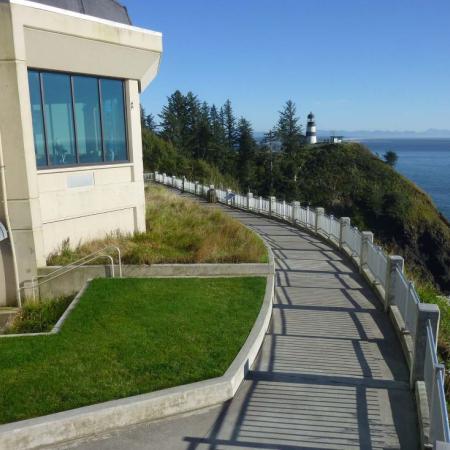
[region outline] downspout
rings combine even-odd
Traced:
[[[22,306],[20,285],[18,269],[16,253],[13,236],[9,215],[7,200],[5,169],[4,161],[2,144],[1,139],[1,133],[0,135],[0,190],[2,193],[2,198],[1,200],[3,204],[4,214],[6,223],[6,227],[9,235],[13,265],[14,278],[15,282],[17,304],[20,308]]]

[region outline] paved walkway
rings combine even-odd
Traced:
[[[256,364],[232,401],[217,407],[130,428],[64,447],[83,450],[146,449],[164,450],[227,449],[417,449],[419,440],[413,395],[409,389],[407,367],[393,329],[381,306],[356,271],[341,255],[319,240],[292,227],[242,212],[227,210],[234,216],[257,231],[269,242],[275,255],[277,268],[276,299],[271,326]]]

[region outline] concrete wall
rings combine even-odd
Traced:
[[[224,277],[231,276],[265,276],[274,274],[274,264],[272,262],[265,264],[252,263],[232,264],[165,264],[143,265],[122,265],[123,277],[136,278],[165,277],[213,277],[220,276]],[[51,298],[72,295],[81,290],[90,279],[111,277],[112,269],[110,265],[91,265],[89,266],[83,266],[72,270],[54,279],[42,284],[39,289],[39,294],[41,298]],[[45,281],[45,276],[50,274],[61,267],[57,266],[55,267],[48,267],[39,269],[39,274]],[[119,267],[116,265],[114,269],[116,278],[119,274]]]
[[[162,36],[158,33],[21,0],[0,0],[0,134],[2,138],[5,163],[8,206],[19,266],[20,282],[26,282],[36,275],[38,267],[45,266],[47,255],[61,244],[62,240],[69,237],[74,244],[83,239],[99,237],[110,231],[120,229],[126,233],[145,229],[145,212],[142,170],[142,152],[140,122],[139,94],[157,74],[162,48]],[[27,71],[29,67],[114,77],[125,79],[127,124],[130,163],[105,166],[88,166],[37,171],[35,157]],[[12,266],[8,244],[2,243],[0,249],[0,306],[15,303],[10,286],[12,279],[9,274]],[[85,187],[70,188],[70,180],[80,176],[93,179]]]

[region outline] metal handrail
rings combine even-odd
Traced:
[[[21,289],[26,290],[32,289],[34,301],[36,298],[36,291],[41,286],[74,270],[88,263],[100,258],[108,258],[110,262],[112,278],[115,278],[115,269],[114,258],[106,252],[113,250],[118,253],[119,278],[122,278],[123,273],[122,269],[121,252],[119,247],[115,246],[108,246],[83,257],[67,265],[61,267],[45,275],[33,277],[31,281],[31,286],[22,286]],[[37,281],[45,277],[45,280],[38,282]]]

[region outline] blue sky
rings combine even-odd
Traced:
[[[272,127],[282,106],[287,99],[295,100],[302,122],[310,110],[315,112],[319,128],[355,130],[359,129],[422,130],[429,128],[450,128],[450,2],[446,0],[271,0],[164,0],[121,0],[128,8],[133,24],[163,32],[164,52],[160,73],[142,96],[142,102],[147,111],[157,114],[169,94],[178,89],[184,92],[191,90],[203,100],[220,105],[229,97],[237,114],[245,116],[251,121],[256,131],[264,131]]]

